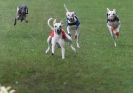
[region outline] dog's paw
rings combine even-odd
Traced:
[[[16,22],[15,21],[14,26],[16,26]]]
[[[63,56],[62,59],[65,59]]]
[[[114,47],[118,46],[116,45],[118,44],[114,43]]]
[[[76,49],[74,48],[71,49],[76,53]]]
[[[80,48],[79,44],[77,44],[77,48]]]
[[[47,55],[48,51],[48,50],[46,50],[45,52]]]
[[[49,52],[50,48],[48,46],[48,49],[44,52],[47,54]]]

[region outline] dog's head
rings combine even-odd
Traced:
[[[116,9],[114,9],[111,11],[108,7],[107,9],[107,18],[109,19],[113,19],[117,16],[116,11]]]
[[[62,30],[62,22],[56,22],[56,18],[53,22],[54,30],[58,35],[60,35]]]
[[[25,7],[21,7],[19,10],[19,15],[20,13],[19,17],[21,21],[23,21],[26,15],[26,11]]]
[[[66,12],[66,16],[67,18],[70,22],[74,22],[75,12]]]

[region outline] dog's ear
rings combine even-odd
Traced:
[[[111,11],[109,10],[111,9],[107,8],[107,12]]]
[[[62,19],[60,22],[62,27],[64,26]]]
[[[56,23],[56,19],[54,19],[53,24],[54,25]]]
[[[76,14],[73,10],[74,17]]]
[[[69,12],[66,12],[66,16],[70,15],[69,14]]]
[[[114,9],[113,10],[116,14],[116,9]]]

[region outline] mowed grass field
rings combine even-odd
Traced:
[[[17,92],[15,93],[133,93],[133,4],[133,0],[0,0],[0,83],[6,86],[11,85]],[[64,2],[70,10],[75,10],[81,22],[80,29],[81,34],[80,39],[81,48],[77,50],[77,54],[74,54],[72,50],[66,45],[66,59],[62,61],[61,56],[60,49],[56,49],[55,55],[52,57],[50,53],[46,55],[45,50],[47,47],[46,39],[49,34],[50,30],[47,24],[47,19],[50,17],[60,18],[65,23],[65,10],[63,6]],[[121,30],[120,37],[118,41],[118,45],[115,49],[113,46],[112,39],[109,34],[107,30],[106,23],[106,9],[107,7],[111,9],[116,8],[121,21]],[[29,8],[29,17],[28,15],[29,22],[28,24],[19,22],[14,28],[13,24],[16,11],[16,7],[22,3],[27,4]],[[66,29],[66,26],[63,27]]]

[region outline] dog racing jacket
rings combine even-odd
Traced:
[[[66,40],[65,39],[67,38],[64,30],[62,29],[61,33],[62,37],[62,39]],[[54,37],[54,33],[55,35],[54,31],[51,31],[50,34],[51,37]]]
[[[67,27],[68,26],[76,25],[77,27],[78,28],[80,24],[79,20],[77,16],[74,17],[74,22],[71,22],[70,19],[67,18],[66,23],[67,23]]]

